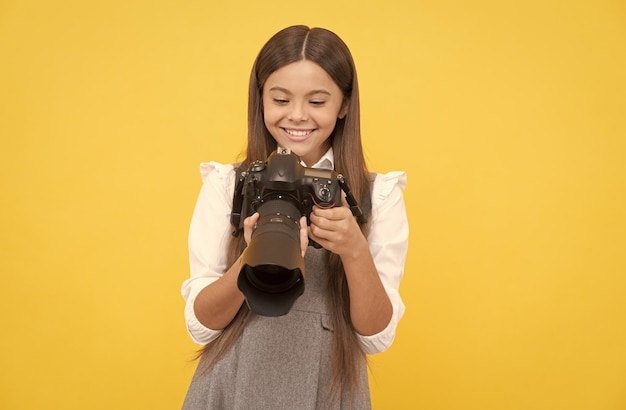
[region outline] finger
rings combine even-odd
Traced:
[[[311,215],[311,221],[317,225],[321,227],[329,228],[333,225],[339,221],[351,218],[352,214],[348,208],[342,207],[334,207],[336,208],[324,209],[316,208]]]
[[[252,232],[260,216],[258,212],[257,212],[252,215],[244,219],[244,238],[247,244],[249,244],[251,239]]]
[[[324,223],[324,221],[332,221],[338,219],[337,208],[320,208],[315,206],[311,215],[311,223],[315,222],[317,224]]]
[[[300,235],[301,251],[302,257],[304,257],[309,244],[308,231],[307,220],[306,216],[302,216],[300,220]]]
[[[315,231],[319,231],[319,228],[317,228],[312,223],[312,225],[308,227],[308,237],[315,242],[325,248],[325,240],[317,235],[316,236]]]

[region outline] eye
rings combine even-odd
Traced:
[[[314,106],[322,106],[326,103],[325,102],[324,100],[314,100],[310,101],[310,104]]]
[[[276,104],[280,105],[284,105],[288,104],[289,101],[287,99],[279,98],[274,98],[273,100]]]

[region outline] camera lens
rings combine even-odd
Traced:
[[[301,295],[304,289],[303,273],[304,269],[304,261],[301,254],[299,219],[302,213],[289,197],[280,197],[263,202],[258,209],[260,215],[248,246],[242,256],[242,268],[238,278],[238,285],[252,311],[267,316],[278,316],[286,314],[297,297]],[[277,298],[288,300],[283,304],[276,303]]]
[[[291,270],[277,265],[273,265],[259,265],[251,269],[246,269],[245,272],[246,277],[254,287],[261,291],[269,293],[278,293],[289,289],[296,284],[300,279],[299,275],[294,275]]]

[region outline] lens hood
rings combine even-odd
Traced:
[[[274,317],[286,315],[290,311],[296,300],[304,293],[304,279],[302,273],[299,268],[293,271],[290,280],[290,286],[285,288],[285,283],[281,283],[282,290],[274,292],[270,291],[269,292],[267,286],[263,291],[257,283],[258,273],[263,267],[253,267],[249,265],[243,265],[237,281],[238,287],[244,295],[247,304],[251,311],[259,315]]]

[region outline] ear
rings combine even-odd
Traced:
[[[338,118],[340,119],[344,119],[347,114],[349,106],[349,102],[346,100],[345,99],[340,110],[338,114]]]

